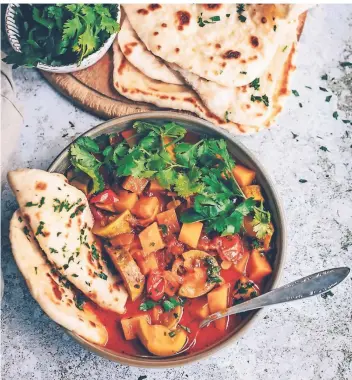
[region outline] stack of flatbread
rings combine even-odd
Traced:
[[[295,68],[294,61],[297,49],[297,36],[304,20],[300,16],[308,6],[294,5],[195,4],[124,4],[125,17],[113,47],[114,55],[114,86],[120,94],[134,101],[148,102],[163,108],[169,108],[193,112],[202,118],[238,133],[246,133],[260,130],[271,125],[282,109],[284,99],[290,94],[290,77]]]
[[[112,273],[103,259],[99,245],[91,231],[93,226],[93,219],[85,194],[67,183],[67,179],[62,175],[34,169],[20,169],[9,173],[8,180],[20,206],[13,216],[10,225],[10,239],[15,260],[26,281],[32,295],[49,317],[59,324],[94,343],[104,345],[108,339],[108,333],[94,312],[94,305],[91,301],[83,302],[83,300],[90,300],[101,307],[119,313],[124,313],[128,295],[116,274]]]

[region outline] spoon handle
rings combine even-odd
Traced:
[[[211,322],[223,317],[272,305],[293,301],[321,294],[328,291],[345,279],[351,270],[346,267],[342,267],[325,270],[302,278],[250,300],[240,304],[231,307],[221,312],[214,313],[201,322],[200,326],[201,328],[207,325]]]

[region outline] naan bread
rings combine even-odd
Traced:
[[[30,226],[41,248],[49,260],[60,272],[64,276],[87,296],[104,309],[108,309],[120,313],[124,313],[128,295],[124,287],[120,285],[118,277],[109,270],[99,251],[99,247],[95,242],[95,238],[91,230],[93,226],[93,218],[86,198],[83,192],[68,184],[65,176],[36,169],[20,169],[8,173],[9,183],[17,199],[21,213]],[[99,258],[95,258],[98,254]]]
[[[32,232],[18,209],[12,217],[10,224],[10,239],[14,258],[19,269],[24,277],[28,287],[33,297],[39,304],[45,313],[54,321],[69,330],[96,344],[105,345],[109,336],[105,328],[86,304],[79,309],[76,305],[78,292],[70,286],[65,287],[53,267],[46,260]]]
[[[185,70],[224,86],[238,87],[248,84],[261,75],[269,65],[287,29],[289,17],[296,16],[294,5],[288,7],[280,7],[270,4],[259,5],[255,4],[245,5],[242,12],[239,4],[139,4],[124,4],[124,9],[133,28],[141,40],[152,53],[162,58],[167,62],[176,64]],[[305,10],[300,7],[300,11]]]
[[[289,84],[289,80],[295,68],[293,64],[297,49],[296,44],[296,36],[297,22],[291,22],[288,35],[283,42],[278,48],[269,66],[261,76],[252,84],[239,87],[225,87],[213,82],[209,81],[189,72],[175,65],[171,65],[172,68],[179,71],[186,81],[198,94],[203,102],[209,110],[218,116],[224,118],[235,123],[243,124],[247,124],[259,127],[273,123],[273,110],[278,108],[282,109],[283,102],[290,93]],[[268,106],[262,101],[256,100],[252,97],[260,97],[267,96]]]
[[[203,104],[196,93],[189,87],[185,85],[179,85],[169,84],[151,79],[135,68],[123,55],[120,49],[117,38],[113,45],[113,54],[114,66],[113,83],[116,90],[122,95],[129,99],[139,102],[148,102],[162,108],[170,108],[192,112],[204,119],[229,130],[234,133],[247,133],[257,131],[257,128],[227,122],[209,111]]]
[[[127,17],[126,17],[122,24],[119,34],[118,43],[123,54],[131,64],[147,76],[153,79],[162,81],[167,83],[184,85],[183,79],[179,77],[179,75],[166,66],[162,60],[151,53],[140,40],[132,28]]]

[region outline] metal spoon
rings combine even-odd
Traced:
[[[347,277],[350,271],[349,267],[342,267],[322,271],[308,276],[295,281],[257,297],[240,304],[231,307],[223,311],[212,314],[205,319],[200,324],[200,328],[207,326],[210,323],[218,319],[231,315],[265,307],[301,299],[321,294],[326,292],[333,288]]]

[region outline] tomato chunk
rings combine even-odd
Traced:
[[[165,281],[160,271],[152,271],[149,276],[147,282],[147,291],[148,295],[151,299],[155,301],[159,301],[163,296],[165,291]]]
[[[102,203],[111,205],[112,204],[118,201],[118,196],[112,190],[108,189],[109,190],[104,190],[104,191],[95,196],[90,199],[90,203]]]
[[[237,234],[234,235],[218,237],[214,238],[214,243],[218,252],[218,253],[222,260],[225,260],[233,262],[236,264],[244,255],[244,250],[243,243],[241,237]]]

